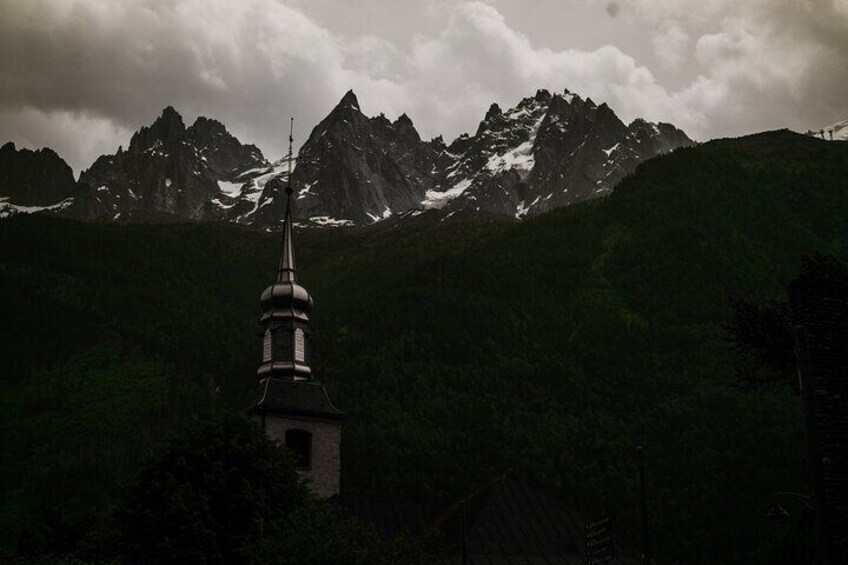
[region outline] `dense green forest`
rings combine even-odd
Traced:
[[[736,368],[748,359],[729,344],[723,327],[732,315],[731,300],[765,301],[782,298],[805,253],[848,255],[848,143],[830,143],[783,131],[708,143],[645,162],[608,197],[519,222],[483,220],[366,230],[302,231],[295,236],[300,278],[315,298],[316,371],[337,406],[348,414],[342,440],[342,490],[391,498],[450,499],[508,469],[570,502],[587,516],[609,511],[624,538],[637,539],[636,445],[645,445],[654,546],[657,556],[691,563],[770,562],[802,556],[806,539],[801,516],[780,522],[764,518],[777,491],[809,492],[800,401],[785,385],[751,389],[739,385]],[[0,221],[0,364],[3,374],[0,419],[4,449],[0,530],[4,545],[16,551],[71,547],[104,518],[129,478],[156,443],[213,404],[242,405],[253,384],[258,352],[258,295],[273,277],[279,236],[216,224],[123,225],[82,223],[30,215]]]

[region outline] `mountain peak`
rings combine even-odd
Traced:
[[[134,134],[130,142],[130,151],[134,153],[138,153],[146,150],[159,141],[167,143],[178,139],[185,135],[186,130],[185,125],[179,113],[171,106],[167,106],[162,112],[160,116],[149,126],[143,127]]]
[[[483,120],[479,124],[475,136],[479,136],[491,128],[498,117],[503,116],[503,112],[497,103],[492,103],[487,111]]]
[[[420,138],[410,118],[403,112],[395,121],[393,125],[396,129],[399,136],[404,139],[409,143],[416,144],[420,142]]]
[[[164,108],[160,116],[156,121],[158,122],[171,123],[178,123],[184,126],[182,117],[173,107],[169,105]]]
[[[546,89],[538,89],[535,95],[534,99],[539,102],[549,102],[551,98],[550,92]]]
[[[611,116],[618,120],[618,118],[615,113],[608,105],[605,101],[597,107],[598,114],[604,116]]]
[[[157,134],[157,136],[163,139],[171,139],[181,136],[185,131],[185,125],[181,116],[171,105],[163,109],[161,114],[151,126],[151,130]]]
[[[12,205],[43,207],[55,205],[74,195],[76,186],[71,168],[50,147],[33,150],[23,147],[19,151],[11,140],[0,147],[0,200],[6,200]],[[5,207],[0,203],[0,218]]]
[[[354,109],[359,110],[358,100],[355,94],[352,89],[347,91],[339,102],[338,107],[349,107]]]
[[[372,118],[371,119],[372,122],[382,127],[390,126],[392,122],[386,117],[384,113],[381,112],[379,115]]]
[[[226,131],[224,124],[217,120],[203,116],[198,116],[195,121],[192,125],[190,129],[198,129],[210,131]]]

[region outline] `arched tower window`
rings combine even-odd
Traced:
[[[266,329],[264,333],[263,340],[263,344],[262,361],[267,362],[271,360],[272,352],[272,335],[270,329]]]
[[[292,452],[297,467],[301,469],[309,469],[311,465],[312,434],[304,430],[296,429],[291,429],[286,431],[285,436],[285,446]]]
[[[294,345],[295,361],[301,363],[306,363],[306,353],[305,336],[304,331],[300,328],[296,328],[294,334]]]

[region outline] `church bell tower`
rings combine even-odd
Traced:
[[[317,497],[325,498],[339,493],[341,428],[345,415],[332,404],[322,384],[315,379],[311,368],[312,342],[310,319],[313,301],[307,290],[297,282],[293,241],[292,237],[291,188],[292,137],[290,133],[289,140],[289,178],[286,189],[286,207],[279,262],[275,281],[262,292],[260,300],[262,312],[259,320],[261,344],[261,356],[257,375],[258,381],[255,401],[250,411],[252,417],[260,422],[268,437],[285,446],[293,453],[298,471],[308,479],[310,488]]]

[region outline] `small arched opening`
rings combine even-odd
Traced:
[[[291,429],[286,431],[285,438],[285,445],[293,454],[296,466],[300,469],[307,469],[311,468],[312,434],[308,431],[297,429]]]

